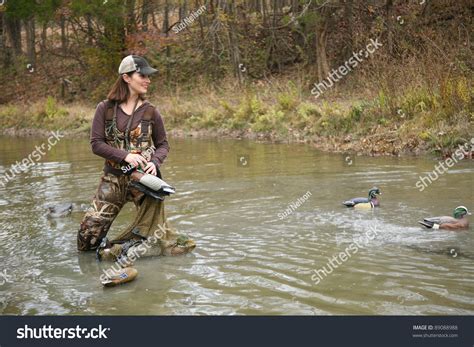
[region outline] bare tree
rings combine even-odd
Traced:
[[[61,13],[59,20],[60,24],[61,34],[61,46],[62,54],[66,55],[67,53],[68,43],[66,31],[66,19],[63,13]]]
[[[17,18],[13,18],[9,16],[5,16],[5,24],[9,38],[10,43],[13,48],[13,56],[19,56],[23,54],[22,50],[21,27],[21,21]]]
[[[235,2],[231,2],[228,7],[229,23],[228,38],[229,46],[229,50],[231,61],[233,66],[234,76],[238,78],[239,84],[241,84],[243,80],[241,64],[240,57],[239,42],[237,34],[236,17],[237,19],[236,13]]]
[[[142,10],[141,14],[142,30],[143,32],[147,32],[148,30],[148,23],[149,15],[151,10],[150,6],[150,2],[146,0],[143,0],[143,3],[141,9]]]
[[[5,39],[5,33],[4,29],[5,25],[5,17],[4,12],[0,11],[0,59],[2,63],[3,68],[7,68],[7,67],[10,63],[10,50],[6,50]]]
[[[331,18],[331,9],[327,6],[321,6],[319,9],[319,16],[316,22],[315,35],[316,57],[317,68],[318,78],[321,80],[325,78],[329,73],[329,66],[326,49],[327,41],[327,37],[329,25]]]
[[[348,56],[352,54],[353,48],[353,29],[354,25],[353,12],[353,0],[342,0],[344,4],[344,15],[347,28],[345,37],[346,53],[345,55]]]
[[[126,24],[127,34],[135,33],[137,31],[134,10],[135,12],[135,0],[126,0],[126,13],[127,17]]]
[[[26,20],[25,21],[26,40],[27,48],[27,52],[28,62],[32,64],[32,65],[36,65],[36,57],[35,42],[36,44],[35,35],[35,19],[33,15]]]

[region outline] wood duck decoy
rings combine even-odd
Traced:
[[[432,217],[428,218],[424,218],[423,221],[419,221],[420,224],[428,228],[437,229],[457,230],[462,229],[466,229],[470,226],[466,215],[472,215],[465,206],[459,206],[454,209],[453,216],[454,217],[448,216]]]
[[[370,189],[368,194],[368,198],[354,198],[343,202],[343,206],[344,205],[348,207],[361,208],[372,208],[376,207],[380,205],[378,198],[377,200],[377,195],[381,195],[380,189],[376,187],[374,187]]]

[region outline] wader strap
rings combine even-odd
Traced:
[[[136,102],[133,109],[132,113],[127,123],[126,131],[125,132],[125,136],[128,138],[130,134],[130,128],[134,117],[137,104],[138,104],[139,98],[137,98]]]
[[[116,125],[117,113],[118,103],[117,100],[114,104],[113,113],[113,121]]]
[[[114,104],[111,102],[107,100],[107,107],[106,118],[105,116],[106,121],[112,121],[114,118]]]
[[[140,147],[143,140],[147,141],[147,138],[149,133],[149,129],[150,123],[154,123],[152,119],[153,118],[155,106],[151,104],[150,104],[145,111],[141,121],[141,134],[137,141],[137,145]]]
[[[146,110],[142,119],[142,127],[141,125],[142,131],[143,137],[144,137],[148,136],[149,128],[149,124],[154,122],[153,121],[152,119],[154,114],[154,109],[155,109],[154,105],[150,104]]]

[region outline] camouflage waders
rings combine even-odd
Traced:
[[[196,245],[184,235],[180,235],[172,230],[166,220],[164,209],[164,202],[148,196],[129,185],[131,178],[130,174],[124,174],[120,164],[107,159],[104,171],[92,202],[92,207],[86,212],[80,226],[77,236],[77,245],[79,250],[84,251],[97,249],[107,234],[112,223],[124,205],[129,201],[133,201],[137,209],[137,215],[131,225],[114,240],[106,244],[108,254],[113,255],[112,260],[118,257],[123,250],[122,243],[133,240],[142,241],[155,234],[158,229],[160,233],[159,241],[155,242],[160,254],[167,255],[174,255],[186,253],[193,250]],[[145,111],[141,122],[137,128],[130,132],[131,118],[125,132],[121,132],[117,129],[116,120],[117,104],[113,105],[109,103],[106,115],[106,143],[114,147],[124,149],[131,153],[141,153],[149,162],[154,150],[151,134],[153,121],[154,107],[151,103]],[[157,176],[161,176],[157,167]]]
[[[130,175],[116,176],[105,172],[101,177],[100,182],[92,202],[92,208],[86,212],[81,224],[77,239],[77,245],[79,250],[84,251],[96,249],[99,245],[103,237],[106,236],[112,223],[124,205],[129,201],[133,201],[138,210],[140,200],[145,195],[132,188],[129,189]]]

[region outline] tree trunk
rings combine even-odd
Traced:
[[[135,33],[137,31],[136,28],[136,24],[134,12],[135,8],[135,0],[126,0],[127,21],[126,24],[127,34]]]
[[[148,20],[150,9],[150,2],[146,0],[143,0],[142,11],[142,16],[141,22],[142,20],[142,30],[143,32],[147,32],[148,30]]]
[[[7,32],[8,33],[11,45],[13,48],[13,55],[16,57],[22,55],[22,51],[21,28],[21,21],[15,18],[10,18],[7,16],[5,16],[5,20],[6,24]]]
[[[152,24],[154,28],[158,29],[158,25],[156,21],[155,15],[153,9],[151,12],[152,22]]]
[[[7,69],[11,62],[11,50],[6,48],[5,41],[5,34],[4,30],[5,26],[4,25],[5,19],[4,12],[0,12],[0,60],[4,69]]]
[[[316,37],[315,35],[316,43],[316,55],[318,74],[318,80],[322,80],[328,76],[329,72],[329,66],[327,58],[326,50],[327,30],[327,23],[325,20],[324,23],[319,23],[319,24],[316,30]]]
[[[393,23],[392,12],[393,0],[387,0],[386,3],[386,13],[387,33],[387,38],[388,50],[391,55],[393,54]]]
[[[267,7],[266,0],[262,0],[261,3],[261,11],[263,18],[263,22],[264,26],[267,26],[268,20],[268,11]]]
[[[354,24],[353,17],[353,0],[344,0],[344,16],[347,24],[346,41],[346,52],[345,56],[348,57],[352,54],[353,50],[353,22]]]
[[[169,25],[169,0],[165,0],[164,12],[163,19],[162,31],[165,33],[169,32],[168,31]]]
[[[169,0],[165,0],[164,16],[163,21],[163,33],[164,31],[167,38],[169,35],[168,29],[169,27]],[[171,74],[171,69],[169,61],[170,61],[170,54],[171,56],[170,47],[168,43],[166,46],[166,80],[168,84],[170,82]]]
[[[87,41],[89,45],[92,45],[93,41],[93,31],[92,22],[92,18],[91,14],[86,14],[87,30]]]
[[[203,17],[206,17],[202,15],[201,14],[198,18],[199,25],[200,27],[200,31],[201,41],[204,41],[205,38],[204,33],[204,28]],[[197,0],[195,0],[196,9],[200,7],[199,1]]]
[[[66,55],[67,51],[67,43],[66,26],[66,22],[65,18],[63,14],[61,14],[60,19],[61,37],[61,46],[62,54],[65,55]]]
[[[0,11],[0,60],[2,63],[2,67],[4,68],[6,67],[5,60],[5,53],[6,53],[4,41],[4,29],[3,31],[4,25],[4,15],[3,11]]]
[[[181,21],[186,17],[187,13],[187,2],[188,1],[184,0],[182,4],[180,2],[179,9],[179,21]]]
[[[46,50],[47,42],[47,33],[48,23],[46,20],[42,25],[41,38],[41,42],[40,47],[41,51],[41,55],[45,54]]]
[[[36,60],[35,39],[35,21],[34,16],[32,16],[26,20],[25,21],[26,40],[27,48],[27,54],[28,62],[34,66],[36,65]]]
[[[229,8],[228,6],[229,24],[228,36],[229,44],[229,51],[232,63],[233,64],[234,76],[238,78],[239,85],[241,85],[243,81],[243,76],[242,74],[244,69],[240,61],[240,54],[238,38],[236,34],[236,27],[235,22],[237,18],[236,13],[235,2],[231,2]]]

